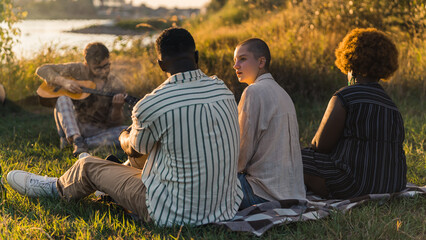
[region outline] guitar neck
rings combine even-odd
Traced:
[[[117,93],[108,92],[104,92],[99,90],[83,87],[80,88],[84,91],[83,92],[99,95],[112,97]]]
[[[108,92],[104,92],[99,90],[83,87],[81,87],[82,91],[88,93],[99,95],[112,97],[118,93]],[[125,99],[124,99],[129,105],[133,106],[141,99],[132,96],[126,95]]]

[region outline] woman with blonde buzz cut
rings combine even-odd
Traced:
[[[380,79],[387,79],[398,69],[398,51],[392,40],[382,32],[373,28],[362,29],[356,28],[346,35],[335,51],[336,59],[335,64],[348,78],[348,86],[342,88],[334,94],[329,103],[319,127],[311,143],[311,148],[303,149],[302,154],[305,184],[314,192],[324,197],[341,198],[351,198],[367,194],[378,193],[391,193],[403,190],[406,185],[406,159],[402,144],[404,140],[404,128],[402,116],[395,104],[379,83]]]

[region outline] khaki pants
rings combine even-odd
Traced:
[[[78,160],[65,174],[60,177],[57,183],[58,192],[61,198],[68,200],[75,199],[79,199],[89,195],[97,190],[104,192],[114,199],[118,204],[138,215],[140,219],[147,222],[150,220],[146,204],[146,188],[142,182],[141,177],[141,170],[136,168],[115,163],[95,157],[90,156]]]

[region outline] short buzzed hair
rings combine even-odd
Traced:
[[[195,42],[192,36],[186,29],[182,28],[173,27],[164,30],[156,40],[156,46],[157,54],[161,56],[168,56],[173,57],[178,55],[182,53],[191,53],[195,52],[196,47],[195,46]]]
[[[84,57],[86,62],[88,63],[92,63],[97,64],[101,63],[104,59],[109,58],[109,51],[106,46],[102,43],[98,42],[92,42],[94,43],[90,43],[85,47],[84,52]]]
[[[267,44],[262,40],[258,38],[251,38],[239,43],[237,46],[238,47],[245,45],[249,46],[248,47],[249,52],[253,53],[254,57],[256,58],[265,57],[266,61],[265,66],[266,70],[269,70],[269,68],[271,60],[271,56],[269,48]]]

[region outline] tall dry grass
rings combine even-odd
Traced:
[[[310,1],[288,1],[283,8],[261,9],[252,1],[242,1],[234,0],[228,2],[223,9],[209,17],[204,22],[186,26],[192,30],[209,72],[214,73],[225,79],[233,88],[238,88],[232,68],[232,58],[234,47],[238,42],[250,37],[259,37],[267,42],[272,52],[272,62],[271,71],[279,83],[291,94],[304,97],[309,96],[314,98],[327,96],[345,84],[345,77],[334,65],[335,58],[334,50],[347,32],[356,27],[375,27],[387,33],[397,44],[400,54],[400,68],[391,79],[384,84],[388,89],[396,92],[400,95],[408,93],[425,96],[426,48],[425,28],[426,22],[423,17],[426,12],[425,6],[416,8],[412,13],[393,9],[384,8],[385,1],[343,1],[339,0],[325,1],[314,0]],[[230,15],[240,16],[247,11],[251,12],[252,17],[240,24],[238,19],[234,24],[230,24]],[[406,14],[397,21],[390,14],[402,14]]]
[[[401,97],[407,94],[425,97],[426,47],[425,29],[426,23],[422,17],[426,12],[425,6],[418,6],[410,12],[398,8],[407,6],[394,3],[388,5],[394,9],[383,8],[386,1],[375,0],[371,1],[363,0],[351,2],[342,0],[316,1],[232,0],[222,2],[216,10],[182,23],[183,27],[188,28],[194,36],[200,55],[200,68],[210,75],[216,75],[223,79],[238,98],[245,86],[238,82],[232,69],[234,48],[240,41],[252,37],[263,38],[268,44],[272,53],[271,71],[278,83],[282,86],[294,97],[309,97],[313,99],[327,98],[335,91],[346,84],[346,78],[334,65],[335,58],[334,51],[338,44],[349,31],[355,27],[375,27],[387,33],[396,43],[400,53],[400,68],[389,81],[383,82],[384,87]],[[156,55],[153,46],[143,47],[134,43],[134,47],[125,51],[117,51],[120,59],[136,59],[138,73],[133,73],[134,77],[129,77],[134,92],[145,93],[164,80],[165,76],[155,64]],[[146,82],[146,87],[137,84]],[[394,16],[401,16],[397,21]]]
[[[6,90],[8,98],[13,101],[21,100],[28,97],[36,95],[36,91],[38,87],[42,82],[35,74],[36,68],[45,63],[59,63],[68,62],[83,61],[83,55],[75,48],[66,47],[60,48],[55,45],[51,45],[45,47],[41,52],[37,54],[31,59],[20,59],[5,65],[0,65],[0,79]]]
[[[328,97],[336,90],[345,85],[345,77],[334,65],[334,50],[345,34],[355,27],[376,27],[386,32],[397,44],[400,54],[400,67],[391,80],[383,84],[386,88],[399,96],[410,94],[425,98],[426,46],[426,6],[396,1],[389,2],[381,0],[364,0],[354,1],[332,0],[327,1],[313,0],[309,1],[297,0],[288,1],[266,0],[212,0],[212,4],[216,3],[216,10],[181,23],[183,27],[188,28],[194,36],[200,55],[200,68],[210,75],[216,75],[224,80],[238,99],[245,86],[237,82],[233,69],[233,51],[238,42],[251,37],[263,38],[268,44],[272,53],[271,71],[278,83],[286,89],[292,97],[308,97],[312,99],[323,99]],[[145,35],[133,41],[130,48],[121,48],[119,43],[112,51],[113,72],[124,80],[130,93],[137,96],[142,96],[160,84],[166,77],[157,65],[154,45],[144,45],[142,37],[153,37]],[[3,84],[8,89],[9,97],[15,100],[35,94],[35,90],[40,81],[34,74],[36,67],[47,62],[82,61],[82,55],[74,49],[58,49],[51,45],[32,59],[18,61],[12,66],[2,68],[0,75]]]

